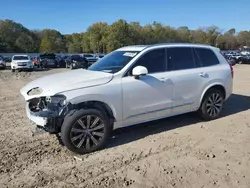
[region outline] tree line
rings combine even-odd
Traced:
[[[120,47],[128,45],[161,43],[172,42],[186,42],[208,44],[218,47],[223,50],[233,50],[245,46],[250,46],[250,31],[243,31],[237,32],[234,28],[223,32],[218,26],[211,26],[192,30],[185,26],[177,28],[164,25],[158,22],[153,22],[152,24],[142,25],[138,22],[128,22],[122,19],[121,19],[109,25],[105,22],[96,22],[87,28],[86,32],[76,33],[63,35],[59,31],[52,29],[34,30],[30,30],[21,24],[17,23],[12,20],[0,20],[0,52],[15,52],[35,53],[39,52],[42,53],[46,52],[61,53],[107,53]]]

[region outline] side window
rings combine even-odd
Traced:
[[[198,55],[194,49],[193,50],[193,55],[195,63],[195,66],[198,67],[202,67],[202,64],[200,58],[199,59]]]
[[[152,73],[162,72],[166,71],[166,61],[165,52],[165,48],[163,49],[158,49],[150,51],[143,55],[132,67],[130,75],[132,73],[132,69],[137,66],[143,66],[147,68],[149,74]]]
[[[219,60],[218,59],[212,50],[203,48],[195,48],[195,50],[201,62],[203,67],[210,66],[214,65],[219,64]]]
[[[194,68],[196,67],[195,64],[193,53],[193,52],[192,48],[188,47],[173,47],[167,49],[168,61],[168,70],[171,71],[178,70],[182,70]]]

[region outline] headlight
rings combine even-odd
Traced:
[[[27,94],[30,95],[38,95],[42,93],[44,91],[42,89],[37,87],[38,88],[34,88],[30,90],[29,90]]]

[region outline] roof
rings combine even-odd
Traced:
[[[141,51],[148,47],[150,45],[131,45],[133,46],[128,46],[122,47],[116,50],[119,51]]]
[[[147,48],[159,47],[176,46],[181,46],[198,47],[204,47],[217,48],[210,45],[204,44],[187,43],[157,43],[159,44],[143,45],[135,45],[127,46],[117,49],[117,51],[141,51]]]

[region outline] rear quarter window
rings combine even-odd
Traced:
[[[209,49],[203,48],[196,48],[194,49],[197,54],[202,66],[205,67],[219,64],[219,61],[217,57],[213,51]]]

